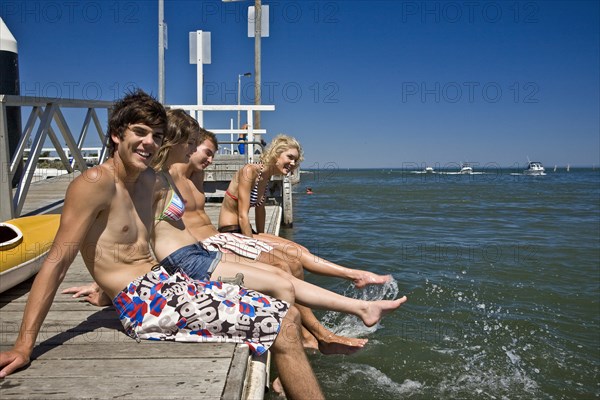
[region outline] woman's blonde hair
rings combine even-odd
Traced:
[[[153,161],[153,168],[157,171],[162,170],[166,164],[171,147],[178,144],[186,142],[190,136],[196,135],[196,139],[198,136],[200,131],[200,127],[197,121],[183,110],[179,109],[167,110],[167,125],[162,144],[157,153]]]
[[[281,134],[275,137],[267,147],[261,155],[260,160],[262,164],[269,165],[274,164],[279,156],[284,152],[290,149],[294,148],[298,150],[299,156],[297,163],[303,162],[303,153],[302,148],[299,142],[293,137]]]

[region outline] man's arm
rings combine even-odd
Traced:
[[[111,189],[111,179],[105,171],[98,167],[94,171],[81,175],[70,184],[66,194],[64,206],[58,231],[49,253],[34,281],[25,309],[20,331],[12,350],[0,354],[0,379],[29,363],[31,354],[39,331],[54,299],[55,294],[67,271],[77,254],[81,243],[100,212],[110,205],[110,199],[115,191]]]

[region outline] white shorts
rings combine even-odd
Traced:
[[[201,242],[208,250],[215,251],[219,251],[225,253],[231,253],[255,260],[257,260],[261,252],[271,252],[273,247],[262,241],[254,239],[244,235],[235,233],[220,233],[206,239]]]

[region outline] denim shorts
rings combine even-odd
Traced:
[[[223,253],[208,250],[201,245],[197,243],[180,248],[172,253],[160,262],[160,265],[169,268],[180,269],[191,278],[195,280],[209,280],[212,272],[214,271],[221,259]]]

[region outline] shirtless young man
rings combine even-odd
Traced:
[[[192,153],[187,163],[173,163],[168,170],[178,190],[186,201],[183,222],[188,230],[209,249],[227,252],[228,257],[238,255],[280,267],[298,278],[303,280],[303,264],[298,260],[301,253],[312,262],[305,262],[310,266],[310,270],[332,276],[345,277],[352,276],[356,277],[355,283],[361,287],[369,283],[382,283],[389,280],[389,276],[381,276],[365,271],[356,271],[331,263],[317,259],[305,249],[290,242],[287,248],[288,252],[276,249],[259,240],[249,238],[239,234],[220,234],[212,224],[204,209],[206,199],[203,191],[204,169],[211,164],[217,148],[217,141],[215,135],[201,128],[200,137],[196,151]],[[350,354],[360,349],[367,343],[368,339],[350,338],[336,335],[321,324],[309,308],[296,305],[300,312],[303,325],[303,340],[307,348],[318,348],[323,354]],[[237,256],[236,261],[244,263],[243,259]],[[313,268],[313,264],[319,264],[317,268]]]
[[[163,310],[175,312],[174,303],[179,300],[174,290],[184,285],[189,291],[181,296],[187,302],[214,300],[211,290],[218,292],[219,288],[211,287],[204,282],[190,280],[178,273],[171,274],[163,269],[154,270],[153,266],[157,263],[151,254],[148,243],[154,216],[152,203],[155,174],[148,166],[161,143],[167,115],[161,104],[140,90],[115,103],[109,123],[111,157],[104,163],[85,172],[71,183],[67,191],[60,225],[51,250],[33,284],[25,310],[19,334],[12,350],[0,353],[0,379],[27,365],[38,334],[59,286],[80,248],[85,263],[92,277],[107,295],[114,299],[114,304],[121,313],[121,321],[130,336],[151,337],[162,336],[192,337],[190,331],[169,326],[158,332],[159,325],[144,326],[154,318],[150,313],[133,316],[128,307],[135,301],[164,300]],[[299,340],[299,315],[292,306],[285,315],[286,304],[279,302],[282,309],[272,313],[266,308],[260,310],[261,316],[266,311],[273,323],[279,327],[271,333],[272,351],[285,391],[290,398],[324,398]],[[147,290],[151,284],[172,289],[158,293],[161,298]],[[285,337],[276,333],[283,330],[287,333]],[[193,287],[195,295],[188,294]],[[240,288],[235,286],[227,287],[222,289]]]

